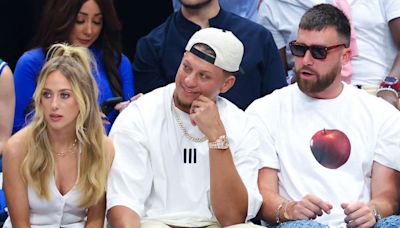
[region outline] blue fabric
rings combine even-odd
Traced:
[[[328,226],[319,223],[313,220],[297,220],[295,221],[291,221],[287,222],[277,225],[267,225],[268,228],[309,228],[307,227],[314,228],[325,228]]]
[[[4,192],[1,188],[0,190],[0,215],[6,213],[5,209],[6,207],[6,200]]]
[[[232,31],[244,44],[244,56],[241,66],[244,70],[244,74],[240,74],[236,79],[235,85],[226,93],[221,95],[237,105],[240,109],[245,109],[252,101],[269,93],[276,89],[287,85],[285,78],[285,73],[276,45],[270,32],[260,25],[251,21],[221,9],[217,16],[209,20],[210,27],[214,27]],[[181,61],[187,43],[191,36],[202,28],[188,20],[179,11],[174,13],[162,24],[138,41],[137,50],[134,63],[135,83],[135,91],[146,93],[156,88],[164,86],[174,81],[176,73]]]
[[[287,222],[277,225],[276,224],[272,225],[268,225],[265,227],[272,228],[308,228],[306,227],[315,228],[323,228],[327,227],[327,226],[312,220],[299,220],[295,221],[291,221]],[[400,227],[400,216],[398,215],[392,215],[394,216],[389,216],[384,218],[380,220],[375,224],[374,228],[396,228]]]
[[[257,10],[259,2],[259,0],[219,0],[220,6],[225,10],[236,14],[245,18],[247,18],[255,22],[257,22],[258,16]],[[180,9],[181,5],[179,1],[180,0],[172,0],[173,4],[174,11],[176,11]]]
[[[384,218],[378,221],[378,223],[373,227],[376,228],[396,228],[400,227],[400,215],[393,215]]]
[[[14,73],[14,78],[16,97],[16,105],[13,129],[13,134],[26,125],[25,122],[25,116],[27,108],[31,101],[36,85],[36,80],[45,62],[45,54],[42,49],[34,49],[24,53],[18,61]],[[99,50],[91,49],[97,62],[98,73],[94,72],[96,81],[99,88],[99,96],[98,101],[100,105],[106,99],[114,96],[109,82],[106,75],[102,62],[101,53]],[[132,66],[128,58],[124,54],[119,67],[119,72],[121,77],[124,100],[127,100],[134,95],[133,75]],[[117,116],[118,112],[114,110],[107,117],[111,124],[112,124]],[[111,128],[111,125],[105,125],[106,132],[108,133]]]

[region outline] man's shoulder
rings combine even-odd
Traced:
[[[291,97],[292,94],[296,92],[296,89],[297,85],[295,84],[291,84],[278,89],[276,89],[271,93],[257,99],[252,102],[252,104],[248,107],[258,105],[256,106],[262,105],[260,106],[269,105],[273,102],[277,102],[283,104],[285,104],[284,100]]]
[[[370,117],[375,117],[379,119],[383,119],[387,116],[392,115],[399,115],[400,117],[400,112],[392,105],[387,102],[381,98],[374,95],[370,94],[364,90],[355,87],[351,85],[346,85],[347,92],[349,95],[347,99],[345,99],[348,105],[355,109],[356,109],[363,113],[369,113]]]
[[[140,38],[138,42],[138,47],[139,47],[145,43],[150,44],[157,47],[157,46],[161,47],[163,44],[166,38],[168,31],[173,24],[173,19],[175,16],[176,12],[172,14],[164,21],[164,22],[156,27],[152,30],[146,35]]]
[[[134,106],[136,107],[137,111],[141,113],[143,120],[162,119],[166,116],[162,113],[166,113],[168,109],[169,110],[172,98],[172,94],[175,87],[175,83],[172,83],[165,86],[157,88],[141,96],[138,100],[134,101]]]
[[[166,102],[166,96],[169,96],[169,92],[171,88],[171,84],[165,86],[157,88],[147,93],[142,96],[137,100],[135,102],[139,109],[158,109],[159,107],[157,106],[162,105]]]
[[[217,99],[217,103],[219,111],[221,114],[222,115],[226,115],[230,116],[235,115],[239,115],[239,116],[244,114],[244,111],[242,110],[233,103],[226,98],[218,96]]]
[[[167,98],[171,96],[168,89],[169,86],[161,87],[143,95],[136,100],[132,102],[129,106],[120,113],[113,125],[114,131],[123,129],[130,131],[135,128],[131,126],[142,126],[134,131],[142,131],[143,127],[159,127],[159,124],[164,122],[168,115],[168,111],[169,103],[166,102],[170,99]]]
[[[247,40],[257,38],[261,36],[261,37],[266,38],[272,38],[270,31],[260,24],[250,20],[242,17],[230,12],[225,12],[228,14],[227,17],[228,19],[226,20],[227,26],[226,30],[227,29],[231,30],[239,39],[243,40]]]

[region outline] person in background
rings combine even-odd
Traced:
[[[137,92],[146,93],[173,82],[184,52],[186,43],[194,33],[202,28],[213,27],[232,31],[241,41],[245,47],[245,51],[241,67],[241,71],[237,73],[236,82],[234,86],[226,93],[221,95],[229,100],[242,109],[246,108],[253,100],[269,93],[276,89],[287,85],[284,70],[273,38],[269,31],[256,23],[221,9],[218,0],[181,0],[182,6],[180,10],[174,13],[162,24],[140,39],[137,45],[137,49],[133,66],[135,77],[135,88]]]
[[[342,75],[344,81],[375,95],[381,97],[399,109],[400,107],[398,96],[400,92],[400,12],[400,5],[397,0],[359,0],[355,1],[351,0],[278,0],[274,1],[262,1],[259,11],[259,23],[270,30],[278,47],[286,69],[291,77],[294,75],[292,70],[294,65],[294,58],[289,49],[289,42],[295,39],[299,22],[301,17],[307,10],[320,3],[327,3],[332,4],[342,9],[351,20],[352,30],[352,35],[355,39],[354,46],[357,51],[353,51],[353,55],[350,62],[352,70]]]
[[[86,48],[55,44],[49,50],[49,59],[43,67],[39,76],[34,94],[35,111],[32,121],[24,128],[10,138],[4,150],[4,188],[9,212],[9,216],[3,227],[7,228],[12,227],[103,227],[105,215],[105,193],[107,176],[114,156],[114,150],[111,141],[107,137],[103,128],[100,109],[97,103],[98,89],[91,71],[90,54]]]
[[[14,85],[13,74],[11,70],[8,66],[7,63],[0,59],[0,156],[1,156],[4,146],[6,142],[11,135],[12,131],[12,127],[14,115],[15,101]],[[1,168],[2,164],[0,164],[0,172]]]
[[[227,11],[231,12],[255,22],[257,22],[258,16],[258,7],[262,0],[219,0],[219,2],[222,8]],[[174,12],[180,10],[182,0],[172,0]]]
[[[260,213],[262,219],[268,223],[281,227],[400,227],[400,216],[392,216],[399,209],[400,177],[400,112],[388,103],[357,88],[341,81],[341,68],[351,59],[350,38],[350,23],[346,16],[337,8],[329,4],[319,4],[306,11],[300,21],[296,40],[290,42],[290,49],[295,58],[295,71],[296,83],[255,101],[245,111],[257,122],[263,150],[263,163],[259,173],[259,188],[263,197],[263,203]]]
[[[230,89],[235,82],[235,74],[239,69],[244,50],[243,45],[232,32],[214,28],[205,28],[195,33],[187,44],[181,64],[176,74],[175,82],[146,94],[130,105],[119,115],[110,132],[116,150],[115,157],[109,176],[107,194],[107,217],[112,227],[146,228],[187,227],[207,227],[214,228],[231,226],[238,227],[256,227],[256,225],[242,224],[256,216],[261,204],[261,197],[257,187],[257,173],[259,161],[260,146],[255,126],[240,109],[227,100],[217,95]]]
[[[16,105],[13,132],[14,133],[23,127],[30,118],[26,116],[32,108],[30,105],[32,98],[32,94],[35,89],[37,76],[45,62],[45,56],[49,47],[53,44],[63,42],[78,46],[90,48],[96,60],[97,66],[97,71],[94,71],[95,79],[101,92],[98,100],[99,104],[112,97],[123,97],[123,99],[128,100],[134,95],[133,76],[131,64],[127,57],[121,53],[120,34],[121,27],[112,0],[49,0],[46,5],[42,14],[42,18],[35,41],[35,49],[25,52],[18,61],[14,73],[15,83]],[[117,111],[113,111],[107,115],[107,120],[112,124],[118,113]],[[107,133],[112,125],[105,125]]]
[[[5,145],[10,136],[11,136],[15,104],[15,99],[14,88],[13,75],[11,70],[7,63],[0,59],[0,227],[7,217],[7,212],[5,211],[6,205],[5,197],[2,185],[2,153]]]

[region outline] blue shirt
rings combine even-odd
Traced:
[[[221,95],[236,104],[239,108],[244,109],[254,100],[272,92],[274,90],[287,85],[284,70],[276,45],[270,32],[260,25],[251,21],[221,9],[217,16],[209,20],[210,27],[213,27],[232,31],[242,42],[244,46],[244,54],[241,66],[245,74],[239,74],[233,87],[226,93]],[[165,22],[153,30],[147,35],[138,41],[137,50],[134,63],[135,83],[135,91],[145,93],[159,87],[164,86],[174,81],[177,70],[179,68],[186,45],[191,36],[197,31],[202,28],[185,18],[179,10],[168,17]]]
[[[15,115],[14,119],[13,134],[22,128],[27,124],[25,120],[29,110],[28,105],[32,102],[32,97],[36,87],[36,81],[42,68],[45,63],[45,54],[42,49],[38,48],[26,52],[21,56],[16,65],[14,73],[14,77],[16,101]],[[106,99],[114,96],[109,82],[106,75],[102,62],[101,52],[95,49],[91,49],[96,61],[98,72],[94,71],[93,73],[99,89],[98,101],[100,105]],[[119,69],[119,73],[121,77],[122,87],[124,99],[126,100],[134,95],[133,75],[131,63],[127,57],[123,54]],[[114,110],[107,117],[111,125],[105,125],[106,132],[108,133],[112,124],[119,113]]]

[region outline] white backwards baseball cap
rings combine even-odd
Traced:
[[[229,72],[236,72],[240,70],[240,65],[243,55],[244,51],[244,47],[241,41],[230,31],[214,28],[204,28],[194,33],[188,42],[186,46],[185,50],[190,52],[203,59],[204,60]],[[206,44],[216,53],[216,57],[211,56],[193,47],[194,45],[199,43]]]

